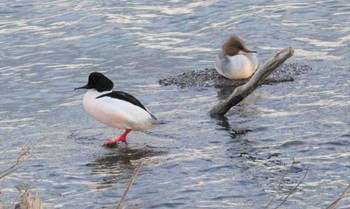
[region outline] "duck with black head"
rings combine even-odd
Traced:
[[[252,51],[248,49],[244,41],[240,37],[235,35],[230,37],[224,44],[222,47],[222,50],[216,58],[214,63],[215,67],[218,73],[229,79],[245,79],[250,77],[258,67],[258,61],[255,54],[258,52]]]
[[[131,95],[125,92],[119,91],[112,91],[114,84],[111,80],[101,73],[97,72],[92,72],[89,76],[87,85],[74,89],[88,89],[83,99],[83,105],[86,111],[97,120],[109,126],[116,128],[126,130],[123,134],[116,138],[110,139],[105,142],[105,145],[109,145],[114,144],[120,141],[126,142],[127,136],[132,130],[138,131],[141,130],[147,130],[153,128],[157,125],[163,123],[156,118],[141,102]]]

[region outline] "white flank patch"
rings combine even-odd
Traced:
[[[98,92],[95,90],[89,90],[84,97],[84,106],[87,112],[91,114],[95,118],[101,122],[105,124],[116,128],[123,129],[142,130],[146,130],[154,127],[154,120],[150,114],[146,110],[126,101],[109,97],[102,97],[97,99],[95,98],[99,96],[110,92]]]

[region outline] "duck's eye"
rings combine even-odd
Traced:
[[[243,45],[239,45],[238,49],[240,50],[244,50],[244,46]]]

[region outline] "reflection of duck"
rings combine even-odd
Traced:
[[[88,113],[90,113],[94,118],[107,125],[121,129],[125,129],[125,132],[117,138],[108,140],[105,144],[114,144],[120,141],[126,142],[126,137],[131,130],[147,130],[155,127],[156,125],[161,123],[150,111],[145,108],[143,104],[130,94],[120,91],[111,91],[114,85],[113,82],[101,73],[94,72],[89,75],[88,83],[84,86],[75,89],[89,89],[85,95],[83,101],[84,107]]]
[[[144,148],[131,148],[121,147],[116,144],[116,148],[107,149],[107,153],[104,154],[86,165],[91,168],[91,176],[101,176],[102,180],[101,185],[105,185],[107,187],[113,186],[116,182],[120,181],[124,181],[130,179],[130,176],[125,174],[126,171],[132,171],[137,163],[134,164],[135,161],[138,161],[143,158],[147,158],[164,154],[165,151],[156,150]]]
[[[240,37],[236,36],[231,36],[225,43],[222,47],[222,50],[216,58],[215,61],[215,68],[218,73],[229,79],[242,79],[249,78],[253,74],[256,69],[258,65],[258,61],[255,55],[256,51],[252,51],[247,48],[245,43]]]
[[[215,117],[217,120],[217,124],[223,128],[223,130],[224,130],[229,133],[232,139],[234,139],[238,136],[246,134],[248,132],[253,131],[249,129],[242,129],[233,124],[230,124],[227,117],[225,116],[217,116]]]

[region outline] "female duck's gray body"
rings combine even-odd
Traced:
[[[258,66],[258,61],[255,54],[257,52],[248,50],[243,40],[237,36],[231,36],[227,42],[223,45],[222,50],[216,58],[215,61],[215,68],[218,73],[229,79],[245,79],[250,77],[254,72]]]

